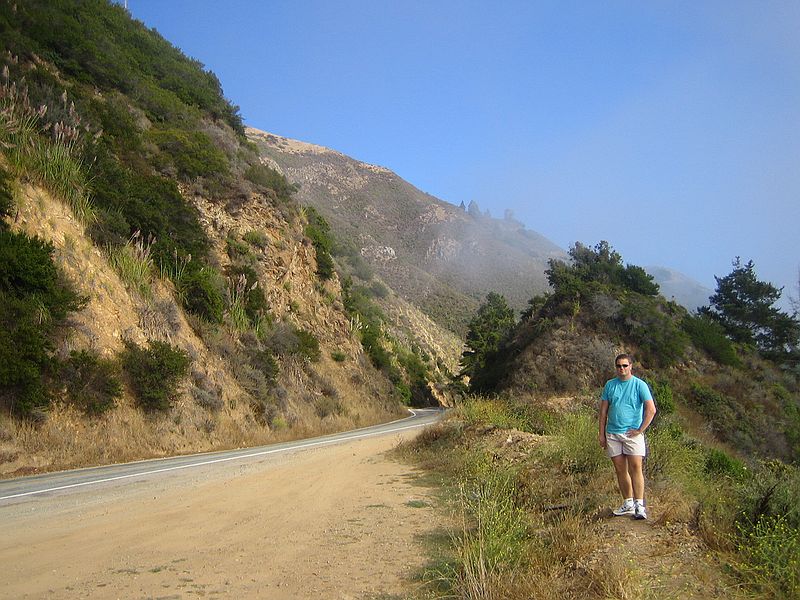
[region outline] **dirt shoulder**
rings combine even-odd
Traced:
[[[0,507],[3,535],[0,544],[0,598],[79,597],[83,598],[138,597],[182,598],[203,597],[270,598],[276,600],[309,597],[353,599],[396,594],[409,590],[410,576],[426,562],[418,537],[436,528],[430,490],[415,484],[416,474],[411,468],[385,456],[403,436],[396,434],[305,451],[222,469],[193,470],[122,486],[110,486]]]

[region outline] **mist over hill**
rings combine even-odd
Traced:
[[[661,293],[665,298],[673,300],[691,311],[695,310],[699,307],[708,305],[710,297],[715,291],[706,287],[700,283],[681,273],[667,267],[655,266],[649,266],[644,269],[652,275],[660,287]]]
[[[509,215],[504,218],[493,218],[473,204],[468,208],[457,207],[421,191],[388,169],[365,163],[324,147],[283,137],[247,127],[248,138],[257,144],[262,160],[299,186],[297,200],[318,209],[330,223],[338,237],[353,244],[352,249],[370,263],[393,289],[444,325],[460,332],[490,290],[502,293],[517,313],[525,308],[529,299],[550,289],[544,274],[550,258],[567,259],[567,252],[541,234],[529,229]],[[684,275],[666,267],[652,267],[648,269],[662,289],[663,295],[692,310],[706,303],[711,291]]]
[[[549,258],[566,258],[566,253],[554,243],[511,218],[495,219],[474,210],[468,211],[445,202],[419,190],[388,169],[360,162],[335,151],[248,128],[247,135],[257,145],[263,161],[281,171],[292,183],[299,184],[298,200],[319,210],[330,223],[337,237],[353,244],[355,249],[395,291],[419,306],[440,323],[460,332],[488,291],[501,291],[514,309],[521,310],[532,296],[544,292],[548,286],[544,273]]]

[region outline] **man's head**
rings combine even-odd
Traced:
[[[632,356],[626,353],[618,355],[615,359],[615,366],[617,378],[623,381],[629,380],[632,376],[632,367],[633,361]]]

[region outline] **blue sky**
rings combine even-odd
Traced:
[[[126,0],[130,13],[219,76],[226,96],[240,107],[245,124],[285,136],[327,146],[360,160],[389,168],[417,187],[453,204],[474,200],[498,218],[510,208],[517,219],[566,249],[576,241],[591,244],[606,239],[632,264],[669,266],[714,289],[714,277],[729,274],[734,256],[754,260],[759,278],[785,287],[784,295],[798,296],[800,184],[800,3],[793,0],[631,2],[383,0],[362,1]]]

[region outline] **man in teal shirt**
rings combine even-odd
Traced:
[[[632,515],[637,519],[647,519],[644,498],[644,488],[643,461],[646,451],[644,432],[651,423],[656,413],[656,409],[651,392],[646,383],[632,374],[632,357],[628,354],[619,354],[615,360],[617,377],[608,381],[605,385],[601,398],[599,418],[599,443],[606,451],[613,463],[619,489],[624,501],[621,507],[612,511],[615,516]]]

